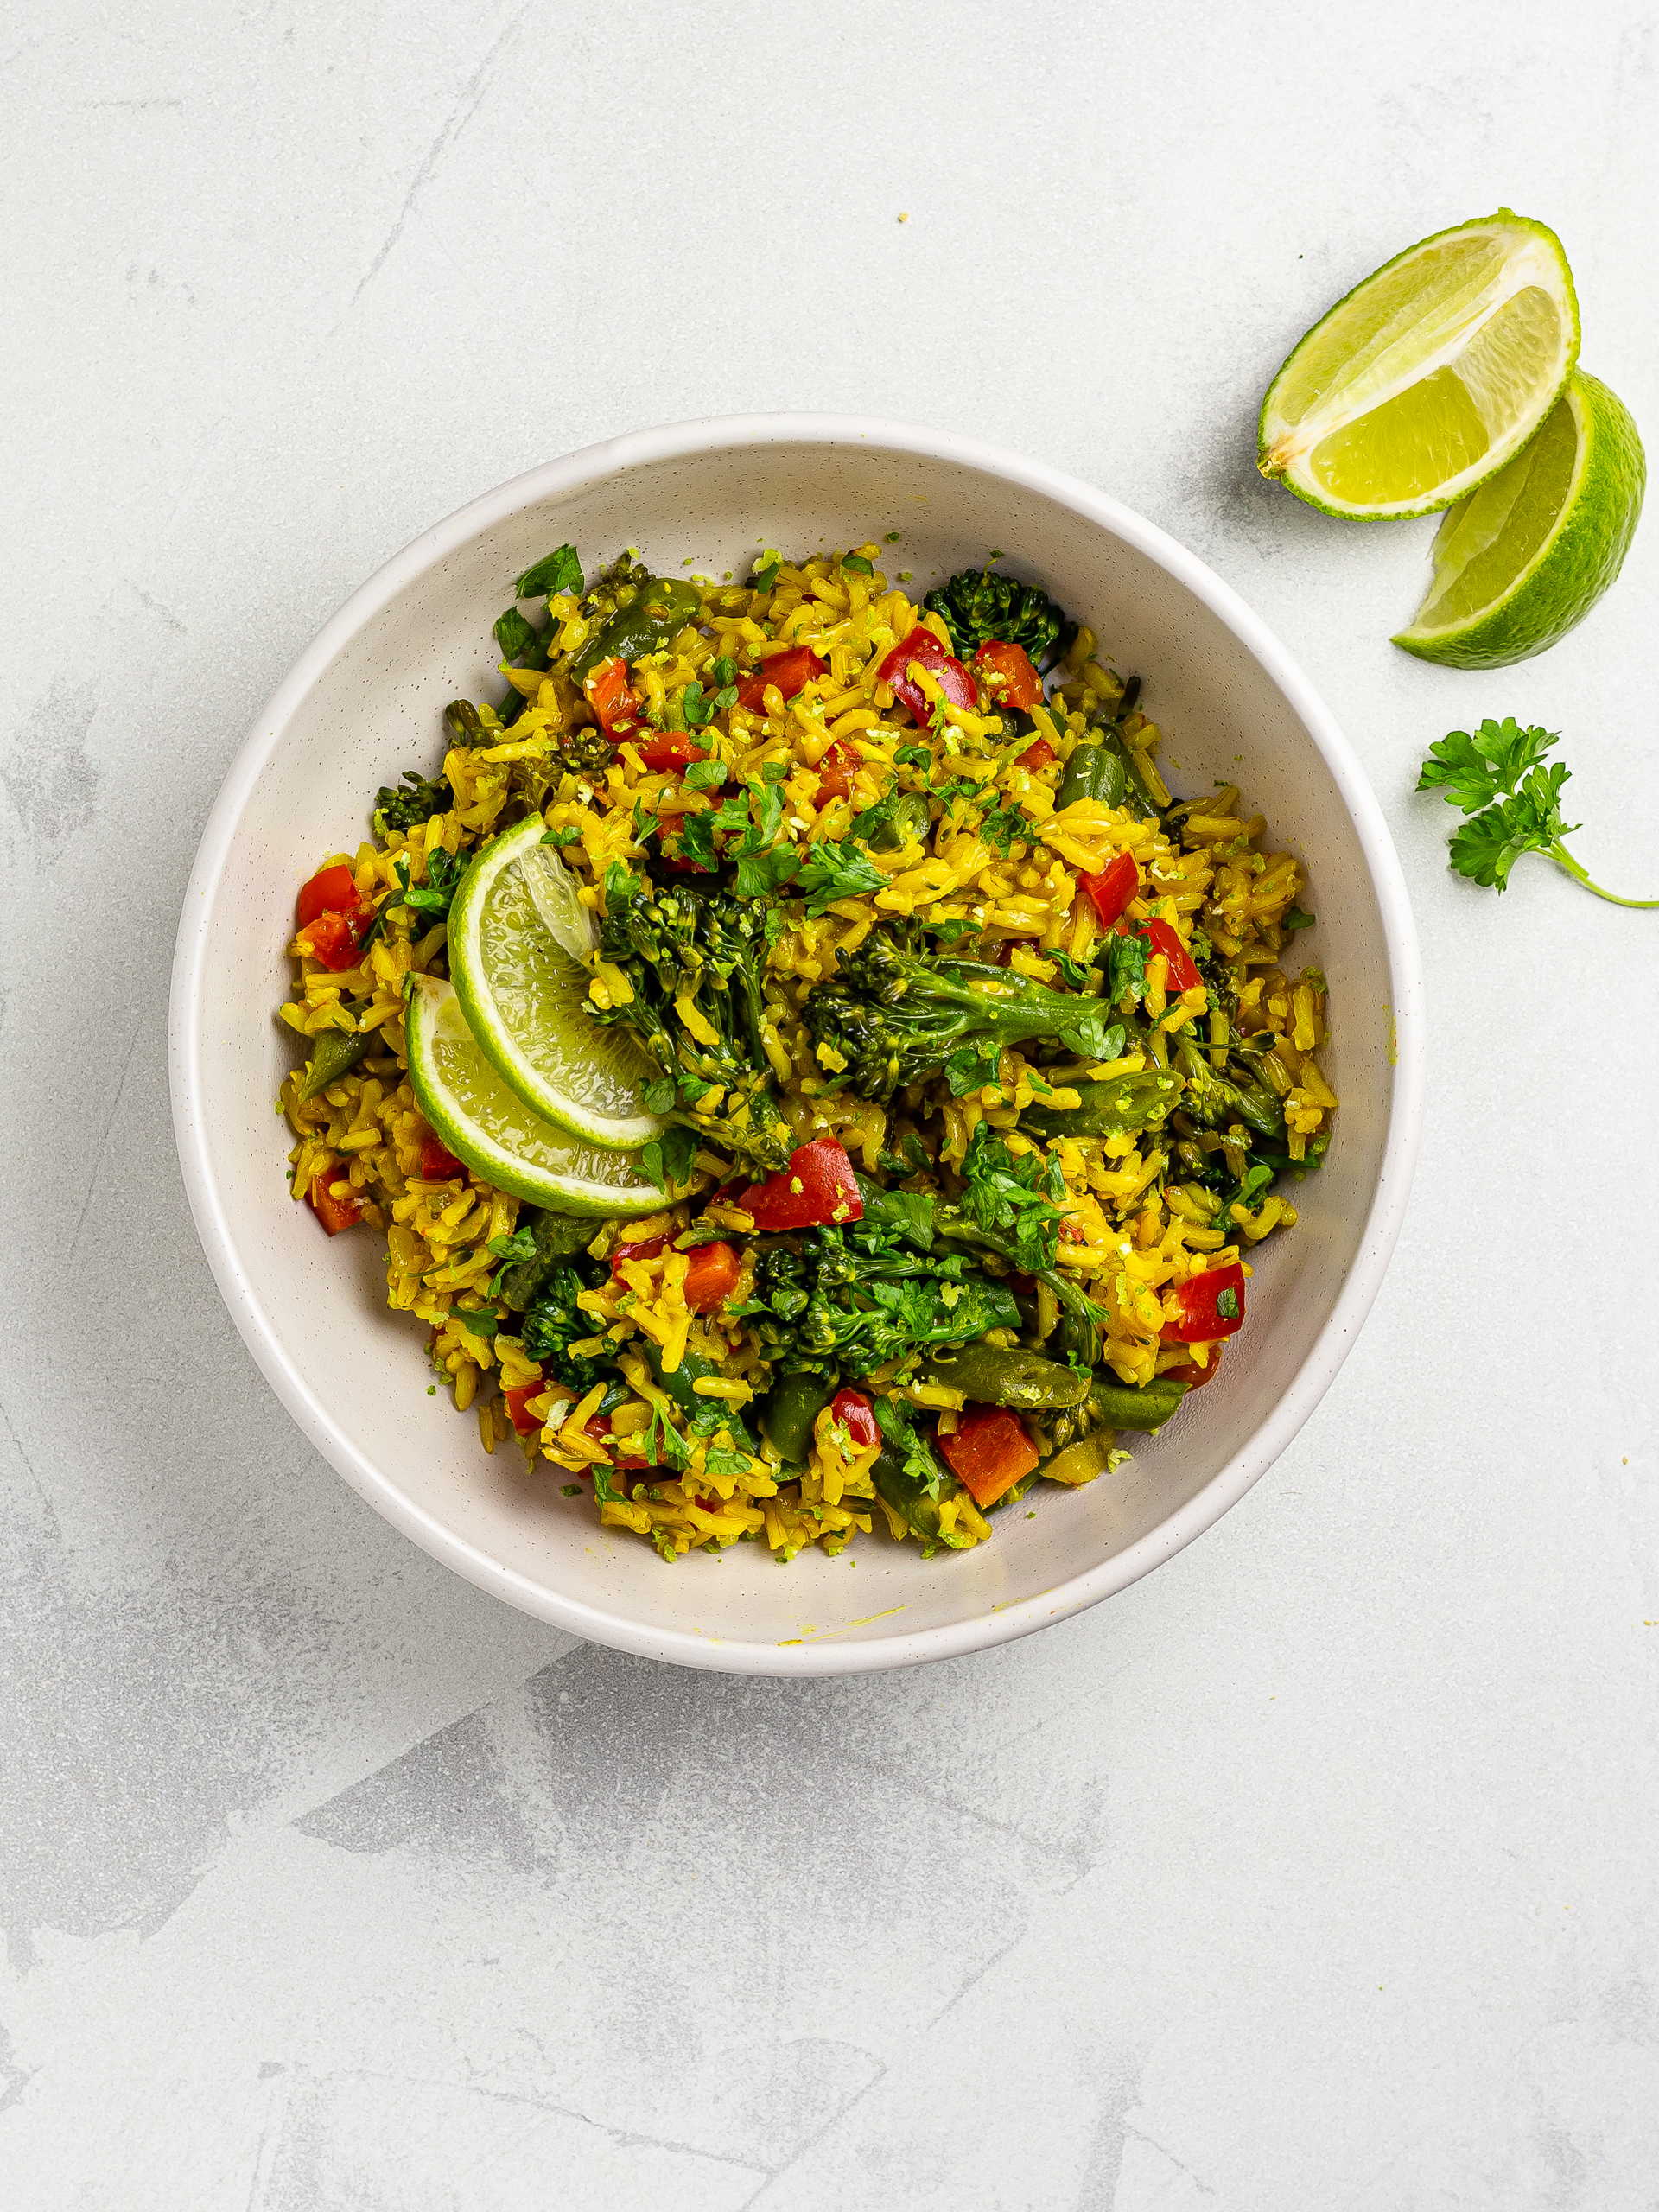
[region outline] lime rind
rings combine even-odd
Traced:
[[[470,1031],[503,1082],[543,1120],[592,1146],[632,1151],[661,1133],[664,1122],[644,1109],[642,1091],[656,1072],[626,1031],[593,1022],[588,1014],[589,969],[573,952],[574,934],[559,879],[569,874],[543,842],[545,825],[533,814],[482,849],[471,865],[451,910],[448,939],[451,975]]]
[[[1549,649],[1588,614],[1618,575],[1639,518],[1645,487],[1645,457],[1636,423],[1618,397],[1599,379],[1576,368],[1538,436],[1496,477],[1448,512],[1435,537],[1433,579],[1416,619],[1392,641],[1421,658],[1459,668],[1508,666]],[[1569,467],[1561,468],[1555,450],[1569,435],[1575,448]],[[1519,538],[1517,562],[1503,571],[1505,538]],[[1487,577],[1502,587],[1474,604],[1478,585]]]
[[[1402,518],[1449,507],[1505,465],[1537,430],[1577,359],[1580,334],[1576,296],[1560,241],[1547,226],[1503,210],[1421,239],[1363,280],[1300,340],[1268,386],[1258,419],[1258,467],[1313,505],[1354,519]],[[1357,499],[1339,494],[1330,478],[1339,463],[1356,474],[1369,463],[1397,467],[1409,479],[1402,494]],[[1390,456],[1380,454],[1387,428],[1398,433]]]
[[[448,982],[418,975],[411,978],[405,1029],[410,1080],[421,1111],[442,1142],[488,1184],[531,1203],[557,1211],[607,1219],[639,1217],[666,1205],[668,1196],[621,1153],[574,1141],[533,1115],[499,1077],[467,1028],[457,993]]]

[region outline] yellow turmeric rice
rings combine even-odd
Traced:
[[[379,791],[369,840],[326,858],[301,893],[285,1022],[308,1050],[283,1087],[292,1190],[332,1235],[360,1226],[385,1239],[388,1303],[423,1323],[435,1382],[474,1414],[485,1452],[517,1442],[534,1478],[670,1559],[748,1541],[786,1561],[810,1544],[836,1554],[859,1533],[950,1552],[990,1539],[994,1517],[1046,1480],[1073,1487],[1116,1466],[1120,1433],[1153,1431],[1213,1376],[1243,1323],[1254,1248],[1296,1224],[1294,1187],[1323,1157],[1337,1101],[1320,1071],[1327,994],[1318,969],[1291,967],[1306,879],[1233,785],[1177,801],[1159,774],[1160,731],[1091,631],[998,566],[963,571],[912,605],[887,540],[792,562],[766,551],[747,583],[658,577],[628,552],[588,585],[569,546],[525,574],[496,629],[507,691],[499,704],[452,703],[442,770]],[[474,858],[531,817],[592,925],[586,1001],[594,1034],[626,1033],[658,1135],[634,1156],[644,1196],[631,1219],[582,1217],[493,1188],[454,1126],[440,1139],[417,1100],[405,1020],[413,978],[448,975],[448,913]]]

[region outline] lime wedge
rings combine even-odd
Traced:
[[[1576,369],[1536,436],[1503,470],[1446,514],[1435,536],[1431,588],[1414,622],[1393,641],[1422,658],[1459,667],[1492,667],[1515,663],[1548,649],[1588,613],[1618,574],[1641,512],[1646,464],[1636,424],[1618,398],[1597,379]]]
[[[1314,505],[1336,514],[1368,519],[1408,517],[1446,507],[1470,493],[1506,463],[1531,437],[1559,395],[1579,353],[1579,317],[1572,276],[1558,238],[1543,225],[1504,210],[1422,240],[1364,280],[1303,337],[1274,378],[1262,404],[1258,430],[1259,468]]]
[[[428,976],[412,976],[405,1028],[410,1079],[420,1109],[442,1143],[491,1185],[552,1210],[614,1219],[642,1216],[658,1210],[667,1202],[665,1192],[644,1179],[636,1161],[615,1149],[601,1149],[574,1141],[533,1115],[498,1077],[467,1029],[456,992],[449,983]]]
[[[498,1075],[534,1113],[568,1135],[599,1147],[633,1150],[659,1133],[664,1122],[644,1109],[642,1089],[658,1072],[624,1029],[592,1021],[587,1012],[589,975],[582,958],[592,936],[592,918],[576,898],[575,881],[552,849],[542,843],[545,825],[533,814],[483,849],[470,866],[450,912],[448,943],[450,969],[467,1026]]]

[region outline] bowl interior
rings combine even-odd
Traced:
[[[429,1549],[499,1593],[579,1633],[681,1662],[779,1672],[882,1666],[999,1640],[1092,1601],[1177,1548],[1246,1489],[1318,1401],[1369,1300],[1394,1222],[1378,1192],[1408,1171],[1413,1117],[1395,1065],[1395,1022],[1413,984],[1409,925],[1385,836],[1341,744],[1285,667],[1272,674],[1240,632],[1252,619],[1155,531],[1057,480],[1015,481],[986,460],[868,438],[809,436],[785,427],[698,450],[663,451],[635,440],[521,480],[416,543],[334,620],[255,726],[207,834],[182,928],[175,1012],[175,1095],[187,1181],[214,1270],[262,1367],[321,1449],[370,1501]],[[574,541],[588,571],[633,544],[664,572],[746,573],[757,550],[839,548],[893,531],[887,573],[909,572],[911,594],[995,550],[1096,629],[1104,654],[1142,677],[1171,788],[1190,793],[1231,779],[1306,867],[1317,925],[1296,946],[1329,977],[1333,1035],[1325,1065],[1343,1103],[1327,1166],[1294,1192],[1300,1226],[1261,1249],[1246,1323],[1224,1372],[1116,1475],[1074,1493],[1049,1490],[996,1521],[995,1541],[931,1562],[880,1537],[781,1568],[757,1545],[666,1565],[642,1541],[600,1530],[585,1500],[563,1498],[557,1473],[527,1478],[516,1446],[483,1453],[475,1421],[429,1394],[420,1325],[386,1311],[378,1238],[326,1239],[283,1183],[287,1132],[270,1103],[296,1050],[273,1012],[285,993],[294,893],[327,850],[355,848],[376,786],[442,758],[441,709],[454,696],[495,695],[489,627],[518,573],[558,542]]]

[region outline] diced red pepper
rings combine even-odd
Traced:
[[[364,1217],[364,1203],[353,1193],[340,1198],[333,1196],[332,1182],[345,1179],[343,1170],[327,1169],[314,1179],[306,1196],[325,1230],[333,1237],[359,1223]]]
[[[836,741],[819,761],[817,799],[820,804],[834,799],[845,799],[850,797],[852,779],[861,765],[861,757],[853,747],[842,741]]]
[[[1119,919],[1139,888],[1139,873],[1135,861],[1128,851],[1117,855],[1103,872],[1080,871],[1077,880],[1093,904],[1100,927],[1109,928]]]
[[[636,748],[645,768],[652,772],[680,772],[691,765],[706,758],[706,753],[688,733],[672,732],[656,734],[636,741]]]
[[[629,684],[626,662],[619,655],[600,663],[587,677],[583,690],[606,734],[614,741],[634,735],[645,727],[644,706]]]
[[[320,872],[302,887],[296,901],[296,931],[309,943],[314,956],[332,972],[340,972],[356,964],[360,944],[373,918],[373,905],[359,897],[351,868],[341,862]]]
[[[361,940],[366,931],[372,912],[365,907],[353,914],[326,912],[305,926],[300,936],[310,946],[313,956],[331,972],[340,973],[358,964]]]
[[[1162,955],[1166,962],[1169,990],[1178,993],[1198,987],[1202,980],[1186,947],[1171,925],[1160,918],[1155,918],[1146,924],[1142,932],[1153,953]]]
[[[924,728],[930,723],[931,709],[921,689],[906,673],[912,664],[918,664],[934,677],[946,700],[968,710],[977,705],[977,690],[972,675],[963,663],[950,655],[931,630],[918,625],[886,657],[878,672],[878,680],[891,686],[896,698]]]
[[[683,1291],[687,1306],[700,1314],[713,1312],[724,1305],[735,1287],[741,1267],[735,1248],[721,1240],[693,1249]]]
[[[971,1406],[964,1411],[954,1433],[938,1436],[938,1447],[954,1475],[982,1509],[996,1503],[1015,1483],[1038,1465],[1040,1455],[1017,1414],[1005,1408]]]
[[[461,1175],[464,1172],[462,1164],[429,1128],[421,1141],[419,1160],[420,1175],[423,1180],[447,1180]]]
[[[737,684],[737,705],[753,714],[764,713],[764,693],[768,687],[775,684],[786,702],[799,693],[810,680],[824,673],[827,664],[807,647],[798,646],[770,658]]]
[[[834,1139],[823,1137],[794,1151],[786,1168],[769,1176],[764,1183],[748,1187],[737,1200],[738,1206],[753,1218],[758,1230],[767,1233],[842,1224],[861,1218],[864,1206],[845,1147]]]
[[[1034,773],[1052,765],[1056,758],[1053,749],[1045,739],[1038,738],[1017,757],[1015,765]]]
[[[832,1417],[846,1433],[856,1452],[862,1452],[880,1443],[880,1433],[871,1400],[861,1392],[849,1389],[842,1389],[831,1402]]]
[[[1210,1342],[1230,1336],[1242,1327],[1244,1316],[1245,1282],[1241,1262],[1236,1262],[1193,1276],[1166,1295],[1166,1302],[1173,1297],[1178,1310],[1176,1319],[1166,1320],[1161,1332],[1161,1341],[1187,1343]]]
[[[707,873],[717,872],[712,864],[664,850],[660,852],[656,865],[669,872],[678,874]]]
[[[621,1265],[626,1261],[647,1261],[659,1256],[667,1248],[670,1239],[664,1235],[632,1243],[625,1243],[614,1247],[611,1257],[611,1270],[613,1280],[619,1275]]]
[[[1190,1390],[1200,1388],[1214,1378],[1219,1368],[1224,1347],[1222,1342],[1212,1343],[1207,1365],[1200,1367],[1195,1360],[1189,1359],[1160,1369],[1158,1379],[1185,1382]]]
[[[543,1426],[540,1419],[526,1411],[528,1400],[541,1395],[546,1387],[545,1382],[539,1377],[519,1388],[504,1389],[503,1397],[515,1431],[521,1435],[531,1433]]]
[[[1024,649],[1012,641],[987,639],[976,652],[974,667],[986,692],[995,704],[1028,712],[1042,700],[1042,682]]]
[[[303,929],[322,914],[350,912],[361,904],[352,868],[342,862],[320,871],[302,887],[296,899],[296,928]]]

